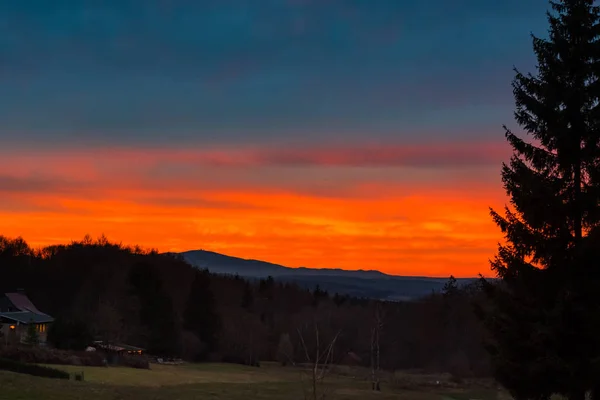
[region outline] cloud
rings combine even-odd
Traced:
[[[61,178],[46,176],[22,176],[0,175],[0,193],[23,193],[64,192],[73,189],[81,188],[84,185],[81,183],[77,183]],[[1,173],[5,171],[0,171]]]
[[[490,143],[477,144],[469,143],[449,144],[434,143],[414,145],[368,145],[352,147],[322,147],[287,149],[281,148],[267,150],[263,149],[237,155],[225,154],[209,154],[198,158],[200,164],[204,161],[221,165],[265,165],[288,166],[336,166],[359,167],[414,167],[431,168],[476,166],[496,164],[508,154],[506,147],[500,144]]]
[[[486,142],[482,143],[433,143],[399,144],[325,145],[249,148],[244,149],[180,150],[176,150],[156,153],[157,160],[174,163],[231,167],[273,166],[282,167],[367,167],[379,168],[390,167],[447,168],[498,165],[510,155],[508,146],[504,143]],[[149,157],[154,153],[150,152]]]
[[[81,238],[86,232],[95,236],[105,233],[110,239],[157,248],[162,251],[204,248],[244,257],[264,259],[292,266],[359,268],[376,268],[387,272],[411,274],[471,275],[487,271],[486,259],[493,253],[499,234],[488,216],[487,206],[499,200],[493,197],[476,198],[478,186],[443,193],[428,192],[408,196],[401,189],[395,197],[362,199],[358,198],[332,199],[289,193],[264,193],[244,190],[232,191],[214,190],[210,193],[196,193],[200,204],[167,204],[149,201],[150,189],[116,193],[99,190],[93,198],[83,199],[74,194],[37,196],[31,193],[25,196],[26,204],[44,204],[44,210],[33,206],[23,209],[0,207],[0,228],[5,235],[22,235],[35,246]],[[169,190],[171,198],[191,198],[192,194],[184,187]],[[230,208],[227,203],[242,204],[246,206]],[[202,207],[202,198],[210,203],[209,207]],[[446,226],[443,231],[431,227]]]
[[[200,196],[184,192],[180,194],[159,196],[155,195],[151,197],[141,197],[135,200],[140,204],[179,208],[177,207],[204,209],[227,210],[244,210],[257,209],[261,208],[260,205],[241,202],[220,200],[220,201],[207,199]]]
[[[408,136],[419,130],[430,137],[469,135],[482,126],[499,126],[512,120],[510,90],[512,64],[527,68],[533,66],[529,31],[544,22],[545,0],[532,0],[523,5],[513,0],[497,4],[464,0],[450,6],[443,0],[409,3],[394,1],[276,1],[252,2],[245,0],[168,2],[148,0],[141,9],[138,1],[22,1],[0,3],[0,118],[3,122],[1,140],[25,140],[66,143],[75,140],[91,144],[169,143],[196,139],[214,143],[268,143],[274,140],[319,140],[325,135],[352,138]]]
[[[280,167],[367,167],[380,168],[389,167],[448,168],[475,166],[497,166],[511,154],[508,146],[504,141],[489,142],[441,142],[397,144],[393,143],[371,143],[295,145],[283,146],[220,146],[188,148],[172,147],[161,148],[157,147],[134,148],[124,147],[99,147],[93,150],[86,147],[68,147],[60,149],[32,150],[23,149],[6,152],[0,164],[6,168],[14,162],[39,169],[44,162],[55,163],[59,166],[67,162],[79,163],[89,170],[96,168],[115,168],[133,160],[137,163],[131,168],[150,167],[178,168],[193,165],[203,166],[244,167],[275,166]]]
[[[146,0],[142,8],[138,0],[24,0],[0,2],[0,142],[0,230],[6,234],[21,234],[39,245],[104,233],[116,239],[172,251],[200,247],[292,265],[377,268],[392,272],[475,274],[486,268],[487,251],[494,252],[498,234],[487,216],[487,206],[503,201],[499,175],[500,162],[508,157],[500,125],[511,122],[510,71],[513,63],[525,70],[533,67],[529,30],[544,34],[546,0],[517,1],[435,0],[425,2],[321,0]]]
[[[236,208],[261,207],[259,203],[231,202],[231,198],[215,200],[204,197],[203,193],[242,191],[266,194],[289,193],[324,198],[362,199],[392,197],[414,193],[451,191],[476,185],[487,195],[501,188],[499,173],[501,162],[511,154],[505,144],[488,142],[475,143],[397,144],[326,145],[307,147],[280,146],[189,149],[176,147],[156,148],[97,147],[93,150],[74,146],[58,149],[0,149],[0,190],[4,195],[23,196],[29,194],[55,196],[67,194],[81,199],[92,200],[99,197],[130,200],[139,203],[160,204],[166,207]]]
[[[411,274],[472,275],[489,270],[486,261],[493,253],[500,235],[488,215],[488,206],[500,207],[504,198],[499,180],[499,165],[493,160],[501,155],[493,143],[467,144],[406,145],[320,146],[309,148],[188,149],[182,148],[68,148],[57,150],[0,150],[0,231],[9,236],[22,235],[35,246],[79,239],[87,233],[97,236],[103,233],[114,240],[172,251],[204,248],[244,257],[263,259],[292,266],[359,268],[377,268],[388,272]]]

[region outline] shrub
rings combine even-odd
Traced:
[[[4,370],[13,372],[18,373],[26,374],[34,376],[51,378],[58,379],[69,379],[70,377],[69,373],[63,371],[48,367],[32,364],[28,364],[8,359],[0,358],[0,370]]]
[[[77,381],[84,381],[84,373],[83,371],[79,373],[74,373],[74,379]]]
[[[37,346],[39,343],[39,335],[36,326],[32,321],[27,327],[27,330],[25,339],[25,343],[32,346]]]
[[[72,352],[42,347],[16,346],[9,346],[5,347],[0,347],[0,357],[11,360],[25,363],[40,364],[75,365],[80,366],[105,366],[104,356],[96,352]]]

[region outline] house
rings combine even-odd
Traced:
[[[125,344],[121,343],[108,343],[97,339],[91,347],[97,350],[101,350],[106,352],[110,352],[118,354],[137,355],[142,355],[145,351],[145,349],[138,347]]]
[[[140,356],[145,353],[145,349],[121,343],[111,343],[100,340],[96,340],[86,351],[99,351],[103,353],[106,357],[106,362],[110,365],[119,365],[120,359],[124,356],[129,355]]]
[[[15,291],[17,292],[6,293],[0,297],[0,326],[1,340],[5,343],[17,343],[24,342],[27,336],[29,325],[34,324],[39,336],[39,343],[43,345],[46,343],[48,326],[55,320],[49,315],[44,313],[37,309],[22,290]]]

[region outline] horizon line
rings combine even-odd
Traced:
[[[409,275],[403,275],[393,274],[374,269],[347,269],[330,267],[320,268],[301,266],[289,266],[276,263],[269,261],[251,258],[240,257],[202,248],[197,249],[193,249],[176,252],[173,251],[159,252],[159,254],[180,254],[199,251],[208,252],[245,261],[256,261],[269,264],[288,269],[302,269],[326,271],[329,270],[355,272],[375,272],[386,276],[408,278],[447,279],[451,276],[457,279],[480,279],[480,276],[457,276],[453,274],[446,276]],[[480,274],[484,279],[496,279],[492,276],[487,276]]]

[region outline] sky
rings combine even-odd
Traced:
[[[371,0],[0,0],[0,235],[21,236],[36,247],[105,234],[110,240],[166,251],[205,249],[240,257],[266,260],[292,267],[375,269],[392,274],[442,276],[490,275],[489,262],[503,236],[489,218],[489,207],[501,208],[507,202],[500,179],[501,163],[510,156],[502,125],[515,129],[512,92],[513,65],[525,72],[535,72],[530,33],[545,36],[547,0],[425,0],[421,1]]]

